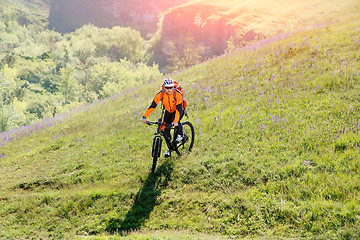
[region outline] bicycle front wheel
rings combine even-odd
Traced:
[[[162,140],[161,136],[158,136],[154,137],[153,141],[152,154],[153,160],[151,172],[154,173],[156,168],[157,161],[160,156],[161,152],[161,148]]]
[[[195,137],[195,133],[194,128],[191,122],[187,121],[186,121],[182,123],[184,136],[183,134],[183,140],[179,143],[177,145],[178,154],[182,155],[192,150],[194,143]]]

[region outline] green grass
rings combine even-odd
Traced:
[[[313,1],[309,0],[297,1],[284,1],[280,2],[275,0],[269,0],[265,1],[261,0],[244,1],[230,0],[225,0],[221,1],[215,0],[194,0],[172,9],[182,9],[189,14],[190,13],[198,14],[203,20],[207,24],[220,19],[226,21],[226,25],[231,25],[236,27],[235,29],[239,34],[243,36],[248,32],[254,32],[260,35],[269,36],[274,35],[274,33],[290,31],[304,27],[320,21],[322,22],[331,21],[344,17],[344,13],[348,16],[358,13],[359,9],[358,1],[354,0],[345,0],[341,1],[333,0],[321,0]]]
[[[4,9],[8,8],[12,10],[18,11],[29,14],[30,15],[39,17],[40,16],[46,19],[49,13],[49,4],[42,0],[27,1],[15,0],[3,0],[0,4],[1,7],[4,7]]]
[[[167,159],[161,158],[155,174],[150,174],[153,129],[141,124],[139,120],[159,88],[161,80],[155,80],[130,91],[124,92],[115,97],[79,109],[70,114],[57,117],[51,127],[44,126],[51,120],[19,130],[17,135],[3,132],[0,139],[0,166],[2,175],[0,179],[0,238],[9,239],[33,238],[70,239],[207,239],[220,238],[287,239],[355,239],[360,237],[359,179],[360,159],[359,153],[360,83],[360,22],[355,18],[347,21],[272,38],[253,44],[171,76],[182,84],[189,104],[188,110],[191,120],[196,127],[196,142],[193,150],[189,155]],[[150,118],[154,120],[159,114],[158,109]]]
[[[216,240],[229,239],[220,235],[210,234],[195,233],[191,233],[186,231],[177,231],[173,230],[171,231],[157,231],[149,232],[145,231],[141,232],[134,232],[130,233],[125,236],[107,236],[85,237],[81,237],[78,239],[104,240],[106,239],[113,240],[208,240]]]

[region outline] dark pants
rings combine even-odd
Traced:
[[[173,121],[175,117],[175,112],[171,113],[165,110],[164,118],[164,122],[167,124],[171,124]],[[184,115],[184,110],[180,110],[182,111],[179,111],[180,115],[179,122],[178,126],[176,128],[178,136],[179,135],[183,135],[183,128],[181,123],[180,122]],[[168,128],[166,128],[164,132],[165,136],[169,139],[170,139],[170,129]],[[174,136],[174,139],[176,139],[176,136]]]

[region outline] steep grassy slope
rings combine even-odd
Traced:
[[[196,142],[193,152],[188,155],[160,160],[156,174],[150,175],[151,161],[150,153],[153,129],[139,123],[140,117],[150,103],[161,82],[156,80],[120,95],[44,122],[11,132],[2,133],[0,137],[0,166],[2,175],[0,179],[0,238],[73,238],[79,236],[95,235],[93,239],[106,235],[137,230],[146,231],[142,235],[132,234],[125,239],[144,239],[148,236],[158,239],[170,239],[213,238],[206,234],[218,233],[225,237],[333,239],[354,239],[360,237],[359,210],[360,202],[359,198],[360,140],[359,132],[360,104],[360,23],[356,18],[347,22],[326,26],[319,26],[307,31],[279,36],[259,42],[173,75],[183,85],[189,105],[189,115],[196,128]],[[155,120],[159,112],[154,112],[151,118]]]
[[[189,11],[197,10],[205,23],[215,21],[222,18],[226,20],[226,24],[232,25],[238,27],[240,32],[245,33],[249,31],[253,31],[262,35],[272,35],[276,32],[285,32],[283,30],[296,29],[300,26],[308,25],[316,21],[326,21],[341,18],[345,12],[348,14],[358,13],[359,9],[358,1],[354,0],[344,0],[340,2],[336,0],[319,0],[315,1],[309,0],[297,1],[275,0],[254,0],[248,1],[226,0],[221,1],[213,0],[195,0],[174,8],[183,8]]]
[[[41,19],[43,22],[47,17],[49,13],[49,8],[50,8],[47,0],[35,0],[31,1],[17,0],[2,0],[0,4],[1,11],[8,11],[9,9],[17,11],[24,13],[29,16],[33,16],[34,20]]]

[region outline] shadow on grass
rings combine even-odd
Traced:
[[[110,219],[105,230],[112,234],[117,233],[125,234],[130,231],[139,230],[140,228],[149,217],[155,206],[157,198],[161,193],[167,187],[169,182],[171,178],[171,174],[173,170],[173,161],[167,160],[161,165],[156,169],[155,173],[150,173],[144,183],[142,187],[137,194],[133,205],[126,215],[123,221],[118,218],[114,218]]]

